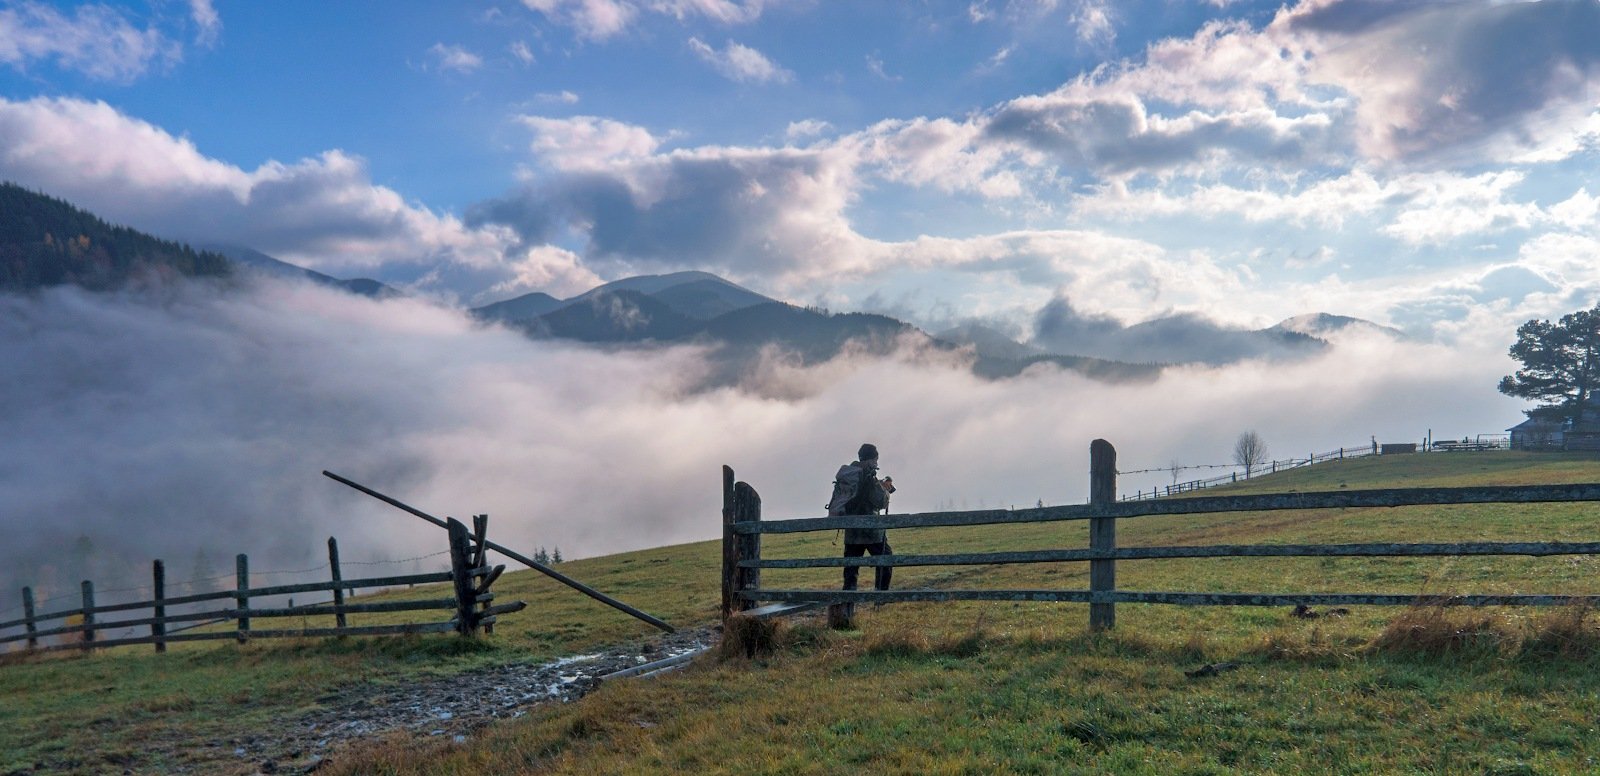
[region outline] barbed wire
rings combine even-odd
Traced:
[[[366,566],[405,563],[415,561],[423,560],[449,554],[450,550],[445,550],[438,552],[406,559],[370,561],[363,562],[351,561],[341,561],[341,565],[359,565]]]

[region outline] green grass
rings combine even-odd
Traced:
[[[1401,633],[1405,610],[1359,606],[1343,619],[1293,620],[1285,609],[1119,605],[1115,632],[1088,633],[1086,605],[964,602],[864,608],[858,631],[830,632],[806,623],[786,627],[779,652],[756,660],[710,660],[661,679],[613,683],[575,704],[542,708],[520,720],[494,726],[468,745],[392,739],[336,759],[334,773],[652,772],[831,773],[844,771],[958,773],[1575,773],[1600,771],[1600,658],[1584,649],[1600,641],[1591,615],[1580,638],[1560,642],[1562,612],[1495,610],[1453,613],[1428,635],[1377,647],[1379,635]],[[397,682],[420,673],[460,671],[488,663],[548,656],[650,635],[651,629],[531,572],[509,573],[495,586],[501,600],[527,599],[530,609],[502,619],[498,633],[469,650],[452,637],[186,646],[162,657],[133,648],[0,667],[0,774],[38,761],[72,763],[91,773],[127,761],[150,771],[177,764],[138,760],[141,740],[165,737],[225,738],[233,731],[315,706],[329,687],[350,682]],[[1600,565],[1593,557],[1426,559],[1202,559],[1122,562],[1118,566],[1119,589],[1259,592],[1600,593]],[[1138,518],[1119,524],[1119,545],[1170,544],[1494,540],[1595,540],[1600,528],[1594,504],[1329,510]],[[1364,458],[1290,471],[1207,493],[1600,481],[1600,459],[1582,456],[1487,453]],[[565,572],[677,624],[709,622],[718,602],[719,547],[710,542],[569,562]],[[1055,524],[893,531],[897,553],[1085,547],[1084,524]],[[1085,589],[1087,565],[1063,564],[898,569],[895,586]],[[833,555],[841,550],[829,533],[764,537],[765,556]],[[766,587],[836,587],[836,570],[765,570]],[[1217,676],[1189,680],[1182,671],[1220,660],[1241,665]]]

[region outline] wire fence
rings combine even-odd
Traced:
[[[1167,497],[1250,479],[1254,477],[1334,461],[1380,454],[1383,446],[1375,441],[1368,444],[1341,448],[1326,452],[1309,454],[1305,457],[1264,461],[1247,467],[1240,463],[1180,465],[1130,470],[1118,470],[1117,474],[1172,473],[1193,469],[1234,469],[1230,474],[1154,487],[1150,491],[1138,490],[1132,495],[1124,494],[1118,498],[1122,501],[1136,501]],[[1453,439],[1429,440],[1419,445],[1407,443],[1405,452],[1450,452],[1503,450],[1510,449],[1510,436],[1503,434],[1479,434],[1457,440]]]

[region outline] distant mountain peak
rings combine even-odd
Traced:
[[[1320,312],[1291,317],[1271,327],[1268,331],[1278,331],[1291,332],[1320,338],[1347,333],[1373,333],[1395,338],[1405,338],[1404,333],[1396,329],[1359,318]]]

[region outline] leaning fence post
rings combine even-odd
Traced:
[[[81,582],[82,595],[83,617],[82,631],[83,635],[82,648],[87,651],[92,648],[95,639],[94,620],[94,589],[92,581],[86,580]]]
[[[158,559],[153,561],[153,620],[151,630],[156,653],[164,653],[167,647],[165,639],[166,632],[165,611],[165,574],[163,561]]]
[[[34,595],[31,587],[23,587],[22,592],[25,623],[25,630],[27,634],[27,648],[31,650],[37,647],[37,628]]]
[[[328,554],[331,577],[333,588],[333,601],[335,609],[336,627],[341,629],[347,627],[347,620],[344,608],[345,598],[342,580],[338,547],[335,537],[329,537],[328,542]]]
[[[1116,488],[1116,452],[1112,444],[1103,439],[1096,439],[1091,444],[1090,454],[1091,462],[1090,504],[1098,511],[1105,510],[1114,505]],[[1097,602],[1098,594],[1115,591],[1115,559],[1107,558],[1090,560],[1090,630],[1113,629],[1115,621],[1115,604],[1111,601]],[[1090,549],[1109,553],[1116,548],[1116,518],[1108,516],[1090,518]]]
[[[734,611],[743,611],[754,607],[754,602],[739,596],[742,591],[758,589],[760,584],[760,569],[739,567],[736,562],[746,560],[760,560],[761,535],[756,532],[735,535],[735,565],[732,606]],[[734,523],[759,523],[761,519],[761,498],[753,487],[744,482],[738,482],[734,489]]]
[[[733,613],[735,584],[736,552],[733,529],[734,508],[735,474],[731,467],[724,465],[722,469],[723,478],[722,499],[722,516],[723,530],[722,553],[722,576],[721,583],[722,597],[721,614],[724,621]]]
[[[464,524],[454,518],[447,518],[447,526],[452,578],[457,600],[456,631],[463,636],[474,636],[477,630],[476,598],[470,576],[470,533]]]
[[[236,607],[238,611],[237,620],[238,642],[242,644],[247,641],[250,622],[248,614],[249,588],[248,559],[246,554],[241,553],[236,556]]]

